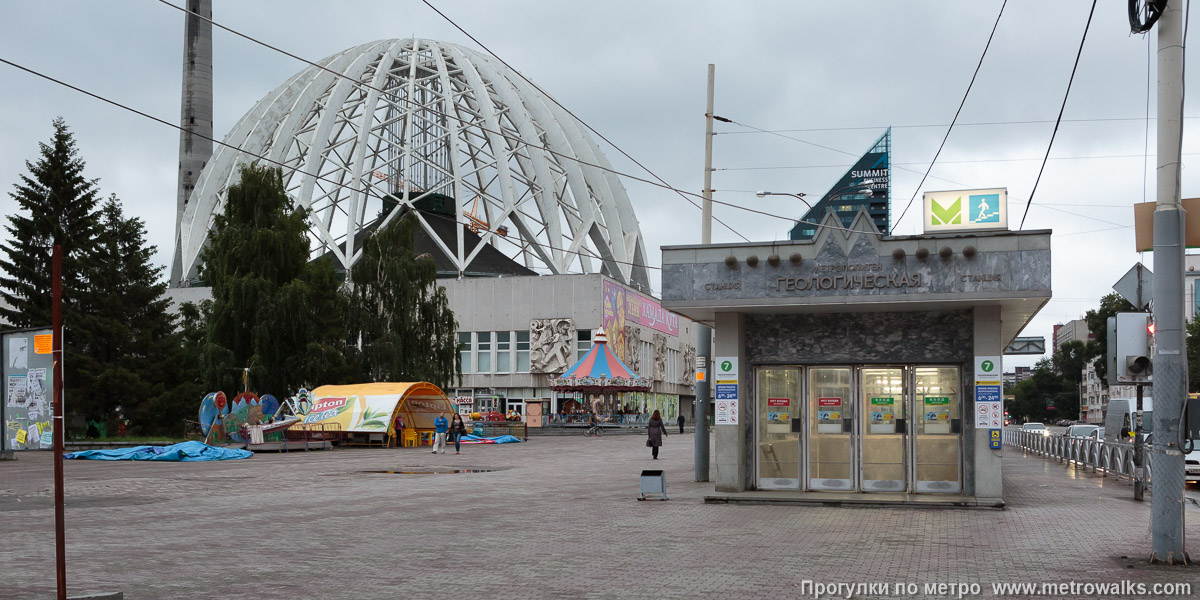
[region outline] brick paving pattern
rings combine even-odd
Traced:
[[[465,447],[462,455],[431,455],[427,449],[356,449],[257,456],[249,460],[212,463],[149,463],[66,461],[69,594],[121,590],[128,599],[189,598],[657,598],[801,598],[803,579],[832,583],[981,583],[987,598],[993,582],[1190,582],[1200,594],[1200,569],[1149,565],[1149,502],[1134,503],[1129,485],[1005,448],[1005,510],[707,505],[701,501],[713,484],[692,482],[692,434],[667,438],[660,460],[652,462],[640,436],[536,437],[526,444]],[[24,453],[14,462],[0,462],[0,598],[53,598],[55,582],[50,453]],[[668,501],[636,501],[640,469],[666,469]],[[486,473],[406,475],[367,472],[449,466],[497,470]],[[1188,538],[1200,539],[1200,510],[1188,509]],[[867,597],[927,597],[879,594]]]

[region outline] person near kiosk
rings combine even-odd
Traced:
[[[448,428],[448,423],[443,410],[434,421],[435,429],[435,436],[434,445],[432,453],[436,454],[440,452],[445,454],[446,443],[446,439]]]
[[[465,425],[460,414],[455,413],[452,418],[449,429],[449,434],[455,446],[456,454],[460,454],[460,443],[461,437],[467,433]]]

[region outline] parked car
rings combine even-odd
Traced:
[[[1049,436],[1050,432],[1042,422],[1029,422],[1021,425],[1021,431],[1027,431],[1045,436]]]
[[[1073,424],[1067,427],[1064,436],[1070,438],[1088,438],[1092,433],[1100,428],[1100,426],[1088,424]]]

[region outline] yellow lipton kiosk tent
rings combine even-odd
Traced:
[[[434,429],[434,421],[440,413],[445,413],[448,420],[455,411],[453,404],[438,386],[424,382],[388,383],[375,383],[318,387],[311,392],[312,408],[303,418],[303,423],[339,426],[348,444],[373,444],[384,445],[394,434],[393,427],[397,413],[404,418],[406,445],[419,445],[423,433],[431,433]]]

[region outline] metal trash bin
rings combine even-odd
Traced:
[[[647,499],[648,495],[659,495],[661,500],[668,500],[665,489],[666,485],[665,476],[665,472],[661,470],[642,470],[640,478],[640,493],[638,499],[639,501]]]

